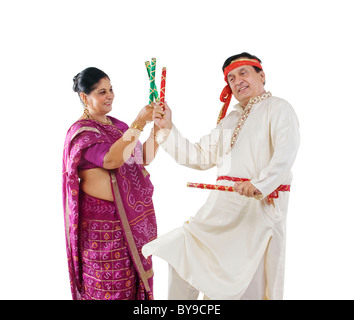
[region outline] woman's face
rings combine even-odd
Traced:
[[[114,97],[114,93],[111,84],[110,80],[107,78],[102,78],[98,83],[97,87],[88,95],[86,95],[87,101],[86,103],[90,110],[90,113],[95,114],[105,114],[109,113],[112,109],[112,105]]]

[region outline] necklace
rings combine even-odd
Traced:
[[[107,122],[103,122],[95,119],[91,119],[98,122],[104,125],[113,125],[112,121],[107,117],[106,116]]]
[[[100,123],[104,125],[113,125],[113,124],[110,118],[106,117],[107,121],[108,122],[103,122],[93,118],[91,115],[92,114],[87,113],[89,114],[86,114],[86,119],[94,120],[95,121]]]
[[[227,154],[229,153],[235,144],[236,141],[240,133],[243,126],[247,119],[254,104],[258,103],[272,96],[271,92],[266,92],[266,93],[250,99],[243,112],[239,119],[238,123],[233,133],[231,140],[231,144],[227,152]]]

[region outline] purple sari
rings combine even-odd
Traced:
[[[97,199],[81,192],[78,174],[78,165],[85,150],[98,143],[107,143],[112,144],[120,138],[128,128],[126,124],[110,116],[114,126],[100,124],[92,120],[81,120],[74,123],[68,131],[65,141],[63,159],[63,200],[66,236],[66,244],[71,288],[73,299],[144,299],[153,299],[153,273],[151,257],[147,259],[142,255],[141,250],[144,245],[157,237],[157,228],[155,214],[152,199],[153,187],[146,170],[142,165],[141,145],[139,142],[130,157],[119,169],[109,171],[114,202]],[[135,273],[138,278],[135,287],[128,291],[132,285]]]

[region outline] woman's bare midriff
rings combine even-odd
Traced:
[[[96,168],[92,169],[84,170],[79,170],[80,185],[80,189],[85,193],[94,197],[105,200],[110,201],[114,201],[113,194],[112,194],[110,178],[109,174],[107,170],[102,168]]]

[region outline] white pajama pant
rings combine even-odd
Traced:
[[[197,300],[199,295],[199,291],[193,287],[179,276],[175,270],[169,264],[169,279],[168,300]],[[266,277],[265,270],[264,255],[261,261],[256,272],[247,289],[243,295],[240,300],[264,300],[266,295]],[[208,297],[204,296],[204,299],[209,299]]]

